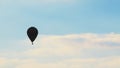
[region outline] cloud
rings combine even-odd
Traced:
[[[92,56],[97,57],[101,56],[105,57],[106,56],[119,55],[120,44],[119,41],[120,35],[118,34],[113,33],[107,34],[99,34],[88,33],[84,34],[79,34],[63,35],[64,36],[55,35],[57,36],[53,35],[54,36],[50,35],[42,35],[38,37],[34,43],[36,45],[30,47],[31,43],[31,42],[27,40],[29,39],[22,41],[17,41],[19,42],[15,45],[19,44],[18,45],[24,45],[22,46],[20,46],[27,49],[20,54],[25,55],[31,57],[39,57],[43,58],[44,57],[48,58],[54,56],[65,57],[63,56],[71,57],[69,56],[76,57],[74,56],[80,57],[81,55],[81,57],[85,56],[86,58],[86,56],[91,57],[89,56],[94,57]],[[23,44],[27,44],[28,45],[23,46],[25,45]]]
[[[12,64],[17,64],[13,66],[15,67],[13,68],[29,68],[27,67],[31,68],[35,68],[33,67],[37,68],[41,68],[39,67],[46,68],[51,68],[49,67],[53,68],[57,68],[55,67],[60,68],[82,68],[80,67],[85,68],[89,68],[87,67],[94,68],[102,68],[100,67],[104,68],[108,67],[109,68],[115,68],[113,67],[118,68],[120,67],[119,62],[120,64],[120,57],[119,57],[115,56],[117,57],[112,57],[98,58],[94,58],[84,59],[76,58],[61,60],[56,62],[46,63],[43,62],[43,63],[38,62],[36,59],[29,59],[19,60],[21,59],[17,60],[11,59],[12,60],[8,59],[3,61],[10,64],[8,65]],[[8,64],[6,64],[0,67],[5,68],[6,68],[6,67],[4,66]],[[7,68],[10,68],[8,66]]]
[[[42,41],[40,42],[44,45],[49,45],[49,44],[57,46],[63,45],[64,47],[64,45],[69,47],[73,47],[71,46],[76,47],[77,47],[77,46],[81,48],[81,47],[92,48],[100,47],[104,48],[102,47],[113,48],[119,48],[120,46],[119,47],[120,41],[119,43],[120,35],[120,34],[111,33],[109,34],[97,34],[88,33],[84,34],[74,34],[70,35],[58,36],[47,36],[43,38],[41,39],[43,40],[39,40],[39,38],[37,42]],[[111,46],[112,44],[113,46],[114,47]],[[113,45],[114,44],[116,45]]]
[[[120,67],[119,62],[120,64],[120,52],[119,54],[120,48],[119,42],[120,36],[120,34],[113,33],[105,34],[98,34],[91,33],[87,33],[83,34],[78,34],[60,35],[39,35],[35,42],[34,43],[33,47],[28,39],[17,41],[15,42],[17,43],[11,44],[17,48],[17,50],[9,48],[10,49],[6,49],[10,52],[1,52],[0,55],[0,67],[3,68],[41,68],[41,67],[44,68],[118,68]]]

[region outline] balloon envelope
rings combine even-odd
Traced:
[[[33,27],[30,27],[29,29],[28,27],[27,34],[32,43],[33,46],[33,43],[36,38],[38,34],[38,32],[37,28]]]

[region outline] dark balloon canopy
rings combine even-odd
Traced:
[[[33,46],[33,43],[36,38],[38,34],[38,32],[37,28],[33,27],[30,27],[29,29],[28,27],[27,34],[32,43]]]

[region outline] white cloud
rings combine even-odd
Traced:
[[[119,43],[120,38],[120,34],[116,34],[112,33],[108,34],[97,34],[88,33],[84,34],[74,34],[70,35],[58,36],[47,36],[39,40],[39,38],[37,42],[41,41],[42,45],[50,45],[48,44],[57,46],[61,47],[59,46],[64,46],[64,45],[69,47],[73,47],[71,46],[76,47],[77,47],[77,46],[81,48],[81,47],[90,48],[102,47],[103,49],[103,47],[112,48],[119,48],[120,46],[119,47],[120,41]],[[114,44],[116,45],[113,45]]]
[[[30,39],[24,40],[24,44],[22,40],[19,44],[22,45],[27,44],[26,46],[22,46],[28,49],[23,52],[22,51],[22,55],[25,55],[33,57],[42,57],[59,56],[80,56],[87,55],[86,53],[90,53],[91,54],[87,54],[89,55],[94,53],[94,56],[96,53],[96,57],[98,55],[105,56],[104,54],[108,55],[112,55],[114,52],[114,55],[120,54],[116,51],[119,51],[120,47],[120,45],[119,41],[120,35],[118,34],[100,34],[102,35],[98,34],[91,34],[89,33],[85,34],[75,34],[71,35],[57,36],[53,36],[55,35],[51,36],[43,35],[38,37],[34,43],[36,45],[30,47],[31,43],[29,40]],[[102,53],[103,52],[105,53]],[[110,53],[111,52],[113,53]]]
[[[61,60],[56,62],[44,63],[45,62],[41,63],[39,62],[35,59],[26,59],[20,60],[22,59],[17,60],[13,59],[6,59],[3,61],[6,62],[6,64],[4,63],[5,64],[1,66],[1,65],[0,63],[0,67],[5,68],[10,68],[5,66],[6,65],[8,64],[8,65],[13,64],[14,64],[14,68],[29,68],[27,67],[32,68],[42,68],[40,67],[45,68],[82,68],[80,67],[85,68],[102,68],[100,67],[104,68],[108,67],[106,68],[119,68],[120,67],[119,62],[120,64],[120,57],[106,57],[104,58],[92,58],[86,59],[76,58]]]
[[[97,64],[98,68],[104,68],[102,67],[107,68],[119,68],[120,67],[119,62],[120,64],[120,56],[116,57],[108,57],[110,58],[106,57],[108,58],[104,58],[98,61],[101,61],[97,63],[99,64]]]
[[[4,58],[0,58],[0,64],[3,65],[6,63],[6,59]]]
[[[34,43],[33,47],[30,42],[29,39],[20,41],[17,41],[16,44],[12,44],[17,47],[19,47],[16,49],[20,50],[21,49],[22,51],[18,51],[14,50],[14,52],[12,52],[9,50],[11,52],[1,52],[0,55],[1,56],[0,61],[0,68],[10,68],[11,65],[11,68],[49,68],[118,68],[120,67],[119,62],[120,64],[120,52],[119,54],[120,48],[119,42],[120,36],[120,34],[111,33],[109,34],[99,34],[88,33],[84,34],[79,34],[61,35],[39,35],[39,36]],[[23,47],[25,49],[23,50],[22,49]],[[22,46],[17,46],[20,45]]]

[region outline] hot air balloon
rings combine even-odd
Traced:
[[[38,32],[37,28],[33,27],[30,27],[29,29],[28,27],[27,34],[32,43],[33,46],[33,43],[36,38],[38,34]]]

